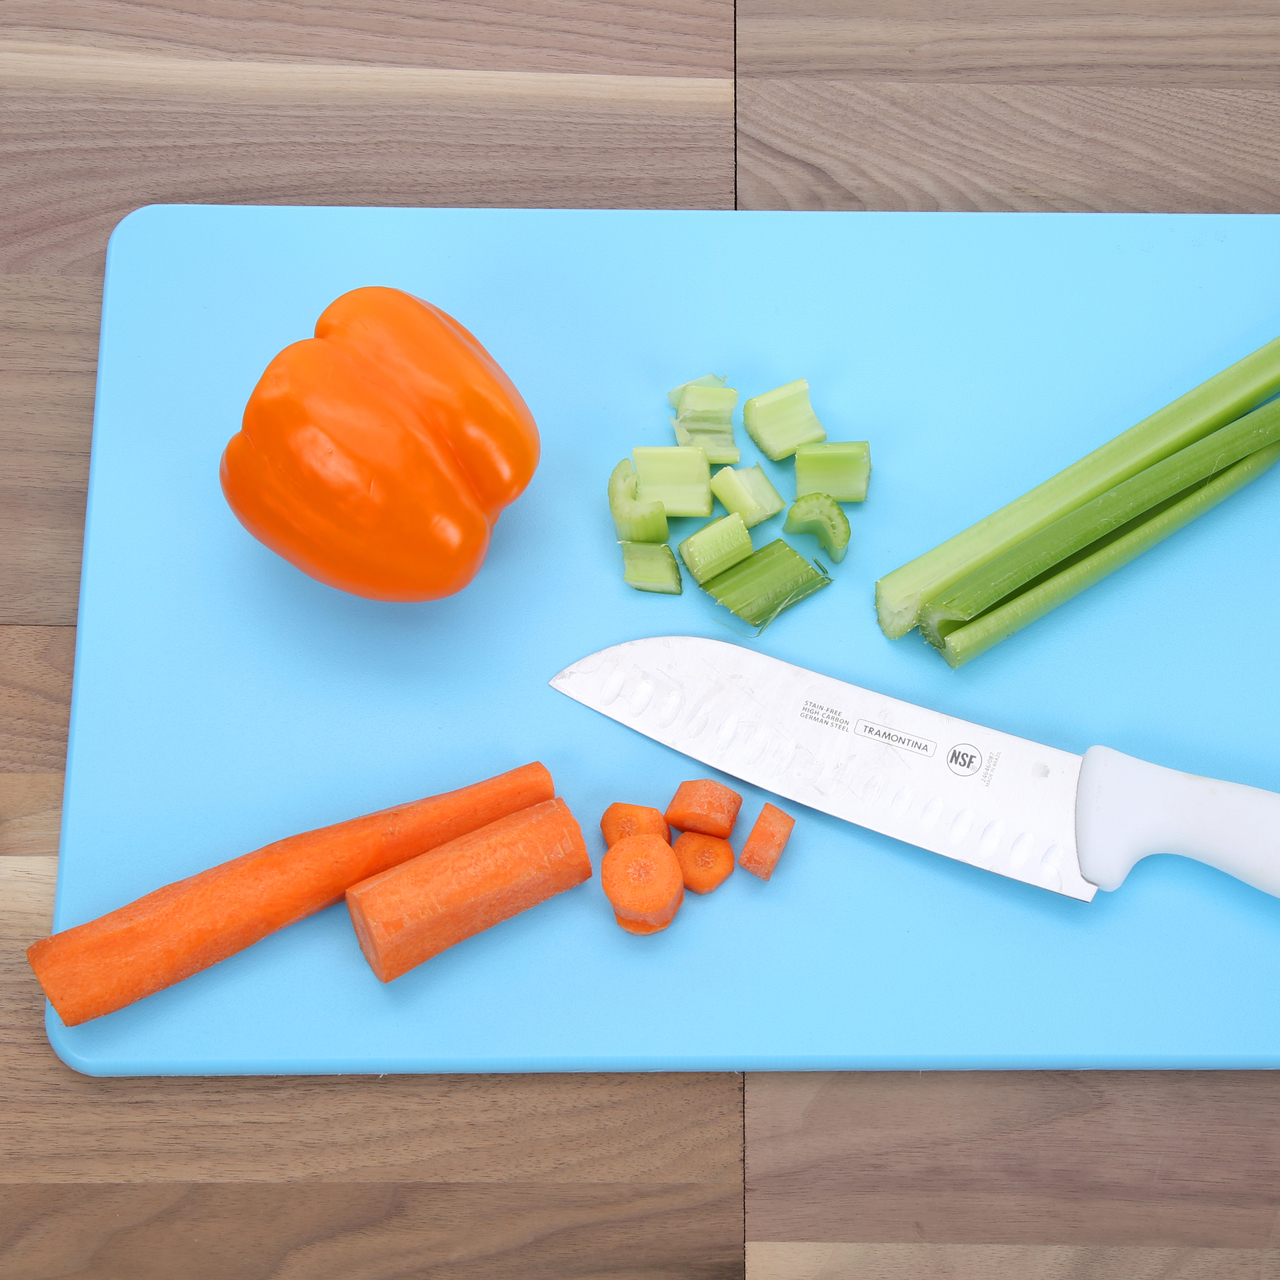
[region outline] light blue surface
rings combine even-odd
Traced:
[[[542,759],[583,827],[598,868],[600,812],[615,799],[664,806],[679,781],[706,771],[553,692],[545,681],[585,653],[637,636],[685,632],[732,640],[722,611],[688,583],[680,599],[626,588],[602,490],[610,468],[634,445],[669,443],[665,390],[713,369],[748,396],[803,375],[831,438],[870,439],[875,472],[834,584],[746,643],[799,664],[1077,753],[1096,742],[1184,770],[1280,789],[1275,638],[1280,632],[1280,467],[1096,588],[957,673],[914,636],[889,643],[873,623],[873,580],[1000,505],[1280,332],[1280,218],[1201,216],[792,214],[149,207],[120,224],[109,250],[56,927],[76,925],[168,882],[278,838]],[[65,1062],[91,1074],[559,1070],[1277,1066],[1280,1062],[1280,902],[1181,858],[1150,858],[1117,893],[1084,906],[801,810],[792,842],[770,884],[738,871],[711,897],[690,896],[670,930],[645,939],[622,933],[594,880],[462,944],[384,988],[365,966],[343,906],[328,910],[137,1006],[70,1030],[50,1013],[50,1039]],[[366,284],[395,285],[436,302],[478,334],[522,390],[543,430],[544,460],[526,495],[500,519],[485,569],[460,596],[423,606],[370,603],[314,583],[248,537],[220,497],[217,460],[264,365],[342,292]],[[747,787],[741,835],[767,796]],[[789,466],[765,464],[788,499]]]

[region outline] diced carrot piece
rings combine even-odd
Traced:
[[[601,868],[602,887],[620,921],[652,928],[630,930],[636,932],[657,931],[667,926],[678,910],[683,899],[684,886],[679,862],[670,846],[659,837],[651,834],[637,834],[620,839],[605,854]]]
[[[769,880],[789,839],[795,820],[771,804],[766,803],[743,847],[738,864],[765,881]]]
[[[722,883],[734,869],[735,862],[732,848],[727,840],[687,830],[676,838],[672,847],[680,864],[685,888],[700,894],[710,893]]]
[[[615,921],[621,928],[630,933],[641,936],[646,936],[661,931],[667,925],[651,925],[628,920],[615,913]]]
[[[579,826],[563,800],[553,799],[500,819],[414,859],[365,880],[347,890],[346,900],[362,950],[379,980],[387,983],[451,946],[587,880],[592,869]]]
[[[110,1013],[163,989],[238,952],[272,932],[338,902],[351,885],[506,815],[554,797],[551,775],[536,762],[461,789],[289,837],[156,890],[108,914],[34,943],[26,955],[43,989],[67,1027]]]
[[[600,824],[606,843],[610,847],[620,839],[633,834],[655,834],[670,844],[670,830],[660,811],[651,807],[622,803],[614,803],[605,811]]]
[[[693,831],[725,839],[729,837],[742,802],[741,795],[714,780],[704,779],[681,783],[665,814],[666,821],[672,826],[683,831]]]

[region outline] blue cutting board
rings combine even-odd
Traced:
[[[873,622],[873,580],[994,509],[1280,332],[1280,219],[1273,217],[691,213],[179,207],[140,209],[115,230],[108,257],[56,925],[66,929],[169,882],[281,837],[543,760],[583,827],[598,868],[600,812],[617,799],[663,807],[679,782],[706,770],[551,691],[548,678],[586,653],[633,637],[682,632],[732,640],[731,618],[689,584],[679,599],[627,589],[603,494],[608,470],[635,445],[670,443],[665,391],[708,370],[727,374],[744,397],[804,375],[831,438],[870,439],[875,467],[868,501],[850,510],[854,542],[832,585],[744,643],[810,668],[1075,752],[1097,742],[1184,770],[1280,788],[1275,636],[1280,633],[1280,468],[1089,592],[956,673],[915,636],[889,643]],[[621,932],[594,880],[456,947],[386,987],[367,968],[341,905],[137,1005],[71,1030],[49,1014],[49,1038],[67,1064],[92,1074],[853,1068],[1248,1067],[1280,1065],[1280,903],[1197,864],[1167,856],[1141,863],[1122,890],[1081,905],[806,811],[771,883],[737,872],[711,897],[690,897],[669,931],[642,939]],[[544,458],[529,491],[501,519],[482,574],[456,598],[420,605],[377,604],[318,585],[254,542],[219,494],[217,462],[262,368],[341,292],[370,283],[397,286],[438,303],[477,334],[521,388],[543,431]],[[746,787],[741,836],[767,796]],[[790,465],[766,466],[788,497]]]

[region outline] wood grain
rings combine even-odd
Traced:
[[[69,627],[30,627],[0,626],[0,773],[55,775],[64,768],[76,631]]]
[[[1052,211],[1270,212],[1280,208],[1280,92],[1272,90],[898,83],[796,77],[745,81],[738,93],[739,201],[743,208]]]
[[[1168,1248],[1121,1248],[1070,1246],[828,1244],[748,1243],[746,1251],[748,1280],[934,1280],[1277,1280],[1280,1276],[1280,1250]]]
[[[754,1241],[1018,1244],[1276,1249],[1280,1240],[1280,1075],[1271,1072],[979,1073],[751,1075],[746,1092],[747,1238]]]
[[[1057,83],[1164,87],[1275,88],[1275,64],[1280,58],[1280,14],[1273,5],[1247,0],[1210,4],[1200,0],[1137,0],[1102,7],[1093,0],[1059,0],[1051,5],[1023,0],[980,0],[972,4],[941,4],[936,0],[813,0],[740,0],[738,11],[738,56],[740,77],[799,75],[808,77],[1037,84]]]
[[[58,853],[64,776],[60,773],[0,773],[0,856],[36,856],[55,857]]]
[[[608,1277],[612,1280],[726,1280],[743,1275],[736,1197],[714,1196],[704,1187],[657,1186],[523,1187],[406,1183],[404,1184],[217,1185],[107,1186],[88,1188],[0,1188],[0,1275],[7,1280],[40,1280],[55,1275],[87,1280],[338,1280],[503,1280],[566,1280]]]
[[[715,78],[583,75],[199,60],[70,48],[11,45],[0,50],[0,73],[8,83],[5,125],[0,134],[0,220],[8,230],[0,249],[0,272],[16,274],[96,274],[110,230],[130,209],[153,202],[291,204],[646,207],[731,207],[733,199],[732,80]]]
[[[127,0],[7,0],[0,33],[12,40],[191,58],[497,70],[726,77],[733,76],[733,0],[665,0],[661,7],[629,0],[488,0],[483,6],[458,0],[380,0],[376,7],[335,0],[266,4],[256,0],[185,0],[161,5]]]
[[[0,276],[0,624],[70,624],[75,622],[92,424],[102,280],[89,276]]]

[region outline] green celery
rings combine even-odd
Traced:
[[[735,463],[740,460],[740,453],[731,426],[696,422],[684,423],[678,419],[672,419],[672,424],[678,445],[700,447],[705,451],[709,463],[718,465]]]
[[[796,449],[794,457],[797,499],[812,493],[828,494],[838,502],[865,500],[871,468],[869,443],[864,441],[827,442],[802,445]]]
[[[811,407],[807,380],[800,379],[747,400],[743,408],[743,421],[748,434],[764,454],[773,461],[778,461],[794,453],[799,445],[825,441],[825,431]]]
[[[876,603],[881,631],[894,639],[916,626],[922,606],[998,555],[1078,507],[1252,409],[1280,389],[1280,337],[1211,378],[998,511],[880,579],[876,586]]]
[[[820,572],[782,539],[778,539],[702,585],[717,601],[750,625],[763,628],[782,611],[831,582],[830,576]]]
[[[954,668],[967,662],[1130,561],[1266,471],[1280,459],[1280,444],[1273,444],[1244,458],[1108,537],[1050,575],[981,616],[944,634],[940,648],[948,664]]]
[[[751,467],[736,470],[727,466],[716,473],[710,483],[712,493],[728,511],[739,514],[748,528],[754,527],[783,510],[785,503],[758,463]]]
[[[731,422],[733,411],[737,404],[738,390],[722,386],[712,386],[688,384],[682,389],[677,407],[677,419],[687,425],[692,422],[708,423],[726,425]]]
[[[640,446],[632,450],[638,485],[638,497],[641,502],[661,501],[668,516],[710,516],[712,509],[709,464],[705,450],[699,447],[679,446]]]
[[[1088,502],[1001,554],[922,606],[919,626],[929,642],[940,646],[946,623],[971,621],[1079,551],[1241,459],[1280,440],[1280,401],[1272,401],[1180,450]]]
[[[798,499],[790,509],[783,527],[785,533],[814,535],[836,563],[842,561],[846,553],[850,537],[850,526],[847,516],[833,497],[824,493],[808,493]]]
[[[608,500],[618,539],[625,542],[664,543],[669,535],[665,510],[661,501],[640,502],[637,497],[637,475],[630,459],[624,459],[613,469],[608,484]]]
[[[697,379],[681,384],[667,393],[669,405],[675,411],[678,407],[681,393],[688,387],[692,386],[705,387],[723,387],[727,381],[727,376],[709,374]]]
[[[682,583],[678,565],[670,546],[658,543],[622,541],[624,581],[637,590],[668,594],[682,594]]]
[[[751,555],[753,550],[750,535],[740,515],[733,513],[712,522],[685,539],[679,545],[680,554],[691,574],[700,585]]]

